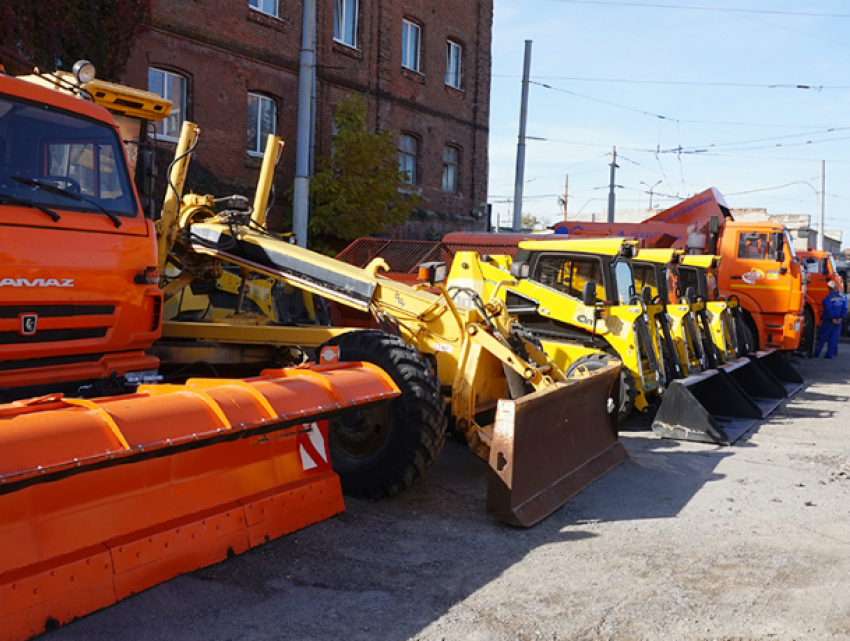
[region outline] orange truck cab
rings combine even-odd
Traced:
[[[748,317],[747,322],[762,348],[776,348],[782,350],[796,350],[800,342],[804,325],[803,304],[805,289],[800,264],[787,231],[782,225],[771,223],[748,223],[728,221],[720,225],[716,253],[722,257],[716,276],[720,296],[737,296]]]
[[[794,251],[790,236],[782,224],[767,222],[734,222],[722,195],[712,187],[640,223],[615,223],[563,222],[555,225],[555,232],[581,236],[605,232],[611,235],[623,235],[641,238],[646,247],[670,247],[687,249],[689,253],[706,253],[723,256],[716,277],[720,296],[736,296],[740,301],[747,325],[761,349],[797,350],[803,333],[805,284],[800,262]]]
[[[809,249],[797,251],[797,253],[804,271],[807,277],[807,284],[805,304],[805,312],[808,323],[810,313],[813,325],[819,322],[823,309],[822,301],[829,291],[828,282],[835,282],[838,291],[843,291],[842,282],[837,270],[833,256],[829,252]]]
[[[162,294],[158,287],[156,234],[153,221],[142,210],[120,134],[111,113],[85,99],[0,73],[0,309],[0,402],[51,392],[81,394],[128,389],[155,379],[159,360],[145,352],[161,334]]]

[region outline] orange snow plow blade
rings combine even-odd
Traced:
[[[215,563],[267,541],[344,511],[339,479],[331,467],[327,445],[327,418],[395,398],[400,392],[383,371],[365,362],[267,371],[246,380],[194,379],[183,385],[142,386],[136,394],[89,401],[52,396],[0,406],[0,641],[27,639],[183,573]]]

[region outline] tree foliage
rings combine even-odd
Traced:
[[[523,231],[537,231],[545,228],[545,224],[535,216],[530,214],[522,214],[521,219],[521,227]]]
[[[389,226],[402,224],[419,202],[418,195],[401,193],[406,184],[405,175],[399,172],[398,155],[390,132],[377,133],[369,130],[367,124],[367,109],[363,98],[355,93],[337,103],[334,115],[336,133],[331,154],[317,158],[316,171],[310,183],[311,207],[309,230],[311,237],[322,236],[348,241],[385,231]]]
[[[10,2],[0,2],[0,46],[45,71],[69,70],[77,60],[85,59],[94,63],[99,78],[116,82],[131,53],[134,40],[150,21],[151,0],[21,0]]]

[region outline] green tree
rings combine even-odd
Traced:
[[[530,214],[522,214],[521,219],[521,227],[524,232],[539,230],[543,230],[546,225],[535,216]]]
[[[347,241],[385,231],[388,227],[403,223],[418,204],[419,196],[402,192],[406,184],[405,174],[400,173],[397,151],[390,132],[372,132],[367,127],[368,112],[363,98],[357,94],[351,94],[338,103],[334,112],[335,136],[331,154],[317,158],[316,169],[310,185],[311,209],[308,227],[311,238],[326,237]]]
[[[150,22],[151,0],[38,0],[6,3],[0,10],[0,46],[28,63],[27,67],[17,71],[28,72],[34,65],[45,71],[70,70],[76,60],[86,59],[94,63],[99,78],[116,82],[130,55],[135,38]]]

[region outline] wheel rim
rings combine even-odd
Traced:
[[[390,415],[389,403],[381,406],[351,413],[329,421],[329,438],[333,446],[341,453],[348,457],[355,458],[365,458],[380,450],[389,435]]]

